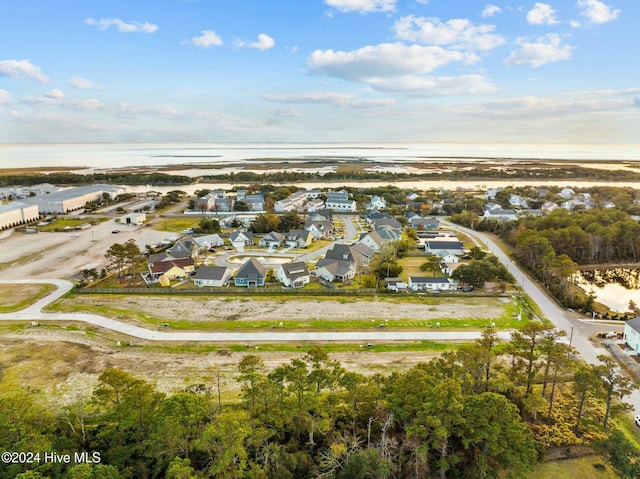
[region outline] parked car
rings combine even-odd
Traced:
[[[112,234],[116,234],[120,233],[120,230],[114,230],[113,229]]]

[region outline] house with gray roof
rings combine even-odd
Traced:
[[[264,286],[266,282],[266,277],[267,271],[266,267],[255,258],[250,258],[240,267],[235,276],[234,282],[235,286],[252,288]]]
[[[305,248],[311,244],[314,238],[312,234],[309,230],[303,229],[296,229],[288,232],[285,239],[285,243],[290,247],[301,248]]]
[[[275,231],[266,234],[259,240],[258,245],[261,247],[272,248],[276,248],[281,247],[285,239],[285,235]]]
[[[640,317],[636,317],[632,319],[625,322],[624,329],[624,341],[636,354],[640,354]]]
[[[438,255],[442,252],[447,251],[448,254],[457,255],[463,255],[463,243],[459,241],[445,241],[429,240],[425,242],[425,252],[433,254]]]
[[[222,266],[201,266],[197,271],[194,277],[193,276],[194,285],[200,287],[222,287],[226,285],[232,275],[232,271],[230,268]]]
[[[330,282],[336,281],[343,282],[349,282],[355,277],[356,271],[356,267],[354,263],[350,261],[337,259],[325,258],[318,260],[315,266],[315,271],[316,277],[323,279]]]
[[[276,277],[285,287],[292,288],[299,288],[303,287],[310,282],[310,273],[305,262],[292,262],[281,265],[276,272]]]

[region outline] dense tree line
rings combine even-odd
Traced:
[[[154,386],[119,369],[107,369],[100,375],[91,397],[79,397],[72,403],[52,406],[39,391],[24,388],[18,380],[3,377],[0,390],[0,436],[3,448],[9,451],[51,451],[73,455],[75,451],[100,452],[100,463],[75,465],[36,463],[29,465],[0,463],[0,478],[211,478],[471,478],[524,477],[550,448],[584,445],[598,449],[623,477],[636,477],[640,471],[639,452],[615,427],[615,418],[628,409],[619,400],[631,391],[634,382],[606,356],[599,367],[575,362],[568,346],[559,342],[557,332],[539,323],[529,323],[507,343],[500,345],[494,330],[487,329],[480,340],[403,372],[367,376],[349,371],[319,348],[268,371],[259,356],[248,354],[239,361],[236,379],[241,391],[237,403],[222,403],[220,376],[213,370],[210,383],[193,385],[172,395],[160,393]]]
[[[445,171],[430,171],[418,173],[377,171],[355,171],[319,172],[295,172],[283,171],[259,173],[246,171],[232,172],[227,174],[203,176],[203,181],[242,182],[260,182],[267,181],[276,183],[305,181],[374,180],[386,180],[393,181],[409,179],[449,180],[504,179],[559,180],[567,179],[576,180],[635,181],[640,180],[640,173],[631,171],[613,170],[604,170],[574,166],[567,166],[556,168],[520,168],[516,166],[502,169],[475,169],[459,168],[449,165],[452,169]]]
[[[81,185],[101,183],[128,185],[151,185],[155,186],[174,185],[188,185],[194,182],[193,178],[186,176],[158,173],[120,173],[116,172],[110,173],[74,174],[75,173],[55,172],[48,174],[24,175],[14,175],[0,176],[0,186],[30,186],[45,183],[50,183],[60,185]]]
[[[590,301],[571,284],[571,276],[580,265],[636,263],[640,260],[640,223],[632,218],[626,213],[617,209],[595,209],[570,212],[564,209],[558,209],[548,215],[540,217],[525,217],[512,222],[501,222],[490,219],[480,220],[467,212],[452,216],[453,220],[467,226],[472,226],[481,231],[489,231],[497,234],[513,248],[513,253],[518,262],[546,286],[562,302],[568,306],[582,307],[589,306],[585,301]]]

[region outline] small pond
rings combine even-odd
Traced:
[[[242,254],[230,256],[227,260],[231,263],[243,264],[250,258],[255,258],[261,263],[266,266],[275,266],[284,264],[289,263],[293,261],[295,257],[294,256],[272,255],[253,255]]]
[[[613,269],[595,270],[582,270],[575,274],[573,279],[586,293],[593,292],[596,301],[605,305],[613,311],[621,313],[630,311],[630,301],[633,301],[636,305],[640,307],[640,269],[618,268]]]

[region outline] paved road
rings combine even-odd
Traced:
[[[607,350],[595,346],[588,338],[598,331],[622,330],[621,324],[614,325],[610,323],[606,325],[599,325],[587,321],[567,317],[564,310],[535,282],[530,279],[502,250],[488,235],[442,220],[440,222],[450,228],[459,230],[478,242],[484,244],[507,268],[515,278],[517,283],[539,308],[544,316],[548,319],[560,330],[564,330],[571,339],[571,344],[587,362],[595,364],[599,363],[597,356],[601,354],[608,354]]]
[[[57,286],[57,290],[24,310],[12,313],[0,314],[0,321],[79,321],[110,330],[143,340],[164,341],[229,342],[251,343],[262,342],[301,342],[310,341],[333,342],[408,341],[424,340],[443,341],[470,341],[480,338],[480,332],[433,331],[383,331],[333,332],[288,332],[284,331],[262,332],[173,332],[166,330],[152,330],[93,314],[77,313],[45,313],[41,311],[43,307],[70,291],[73,285],[69,281],[61,280],[26,279],[24,280],[0,280],[0,284],[36,284],[49,283]],[[502,332],[498,335],[503,339],[509,339],[509,332]]]

